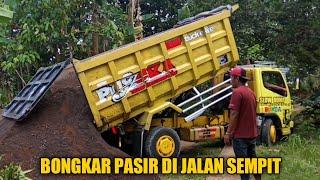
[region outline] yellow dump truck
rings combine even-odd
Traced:
[[[109,143],[128,150],[132,155],[159,157],[169,157],[178,156],[180,151],[180,140],[192,141],[221,140],[228,125],[228,115],[227,104],[232,92],[228,71],[238,63],[239,56],[229,20],[231,14],[239,7],[227,5],[217,8],[180,22],[175,28],[107,52],[82,60],[72,60],[75,69],[93,115],[95,125]],[[248,85],[257,95],[258,106],[257,110],[258,116],[257,120],[261,130],[261,140],[265,143],[270,144],[275,143],[278,137],[289,134],[293,124],[290,120],[292,108],[289,90],[283,75],[279,69],[262,66],[250,65],[244,67],[250,78]],[[27,85],[9,105],[4,112],[4,116],[18,120],[23,120],[41,98],[54,80],[61,72],[68,62],[62,62],[51,67],[41,68]]]

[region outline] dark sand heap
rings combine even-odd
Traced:
[[[21,122],[14,122],[6,119],[0,120],[0,155],[4,155],[0,163],[0,167],[11,162],[20,164],[24,170],[33,169],[29,176],[33,179],[112,179],[139,179],[143,178],[158,179],[158,176],[134,176],[112,175],[99,175],[95,176],[89,175],[39,175],[40,171],[40,157],[106,157],[110,158],[117,157],[130,157],[118,149],[107,144],[103,139],[93,124],[93,118],[85,97],[72,66],[68,66],[52,86],[51,90],[47,94],[25,120]]]

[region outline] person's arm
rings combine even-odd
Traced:
[[[234,91],[231,97],[230,103],[229,106],[230,111],[229,126],[224,137],[224,141],[226,145],[231,145],[231,140],[234,134],[234,132],[237,126],[238,122],[239,113],[242,97],[240,93],[236,91]]]
[[[227,130],[227,134],[231,134],[229,135],[233,136],[234,131],[237,126],[239,113],[238,111],[230,109],[232,110],[230,110],[230,114],[229,125]]]

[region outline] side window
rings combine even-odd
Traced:
[[[262,76],[264,87],[271,91],[272,91],[282,96],[287,96],[287,90],[285,84],[285,83],[280,72],[268,71],[264,71],[263,73],[262,71]]]

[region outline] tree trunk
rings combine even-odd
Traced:
[[[103,50],[104,52],[108,50],[109,46],[109,42],[106,38],[104,41]]]
[[[92,36],[93,40],[93,51],[92,49],[93,55],[99,54],[99,34],[97,33],[93,33],[93,38]]]

